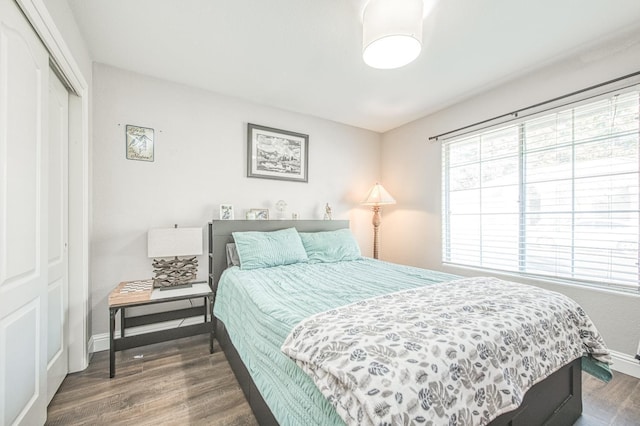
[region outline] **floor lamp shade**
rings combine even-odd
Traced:
[[[396,202],[395,200],[381,184],[377,183],[369,190],[367,197],[362,203],[364,205],[369,205],[373,206],[378,205],[382,205],[395,204]]]
[[[372,206],[373,214],[372,222],[374,230],[373,258],[378,260],[379,250],[379,242],[378,231],[381,221],[380,206],[394,204],[396,203],[395,199],[388,193],[383,186],[378,183],[376,183],[370,190],[362,204]]]
[[[196,279],[198,263],[195,256],[203,254],[202,243],[202,228],[180,228],[176,227],[172,228],[157,228],[148,230],[148,257],[153,258],[154,278],[154,287],[165,288],[180,286],[190,286],[192,281]],[[179,256],[192,256],[180,259]],[[160,259],[171,257],[174,259]]]

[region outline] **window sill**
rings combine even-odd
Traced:
[[[585,283],[577,281],[558,279],[547,277],[528,275],[483,268],[479,268],[443,262],[441,265],[441,270],[448,273],[466,276],[491,276],[510,281],[539,286],[549,286],[570,287],[582,290],[587,290],[602,293],[633,297],[640,299],[640,289],[624,288],[620,288],[613,285],[603,284],[602,285]]]

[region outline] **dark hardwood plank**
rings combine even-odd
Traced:
[[[108,351],[94,354],[89,366],[85,371],[68,375],[48,407],[47,425],[118,425],[122,424],[149,425],[224,425],[251,426],[257,423],[225,357],[216,342],[215,353],[209,355],[208,336],[201,335],[127,350],[116,353],[117,372],[113,379],[109,379],[109,366]]]
[[[122,351],[116,354],[117,372],[113,379],[109,379],[109,362],[108,351],[96,353],[85,371],[68,375],[48,408],[48,425],[195,425],[255,426],[257,422],[223,353],[216,340],[214,354],[208,354],[208,336],[202,335]],[[605,384],[583,372],[583,414],[574,426],[640,426],[640,380],[620,373],[615,373],[614,378],[609,384]]]
[[[640,380],[621,373],[614,372],[614,379],[609,383],[604,383],[583,372],[583,390],[584,412],[583,416],[589,419],[589,423],[576,422],[577,426],[603,425],[636,426],[640,425]]]

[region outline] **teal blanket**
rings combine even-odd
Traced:
[[[214,313],[226,326],[231,339],[263,397],[268,403],[277,421],[282,425],[340,425],[344,423],[310,378],[289,358],[279,350],[290,331],[302,320],[311,315],[371,297],[398,291],[456,279],[454,275],[366,259],[361,260],[335,263],[300,264],[244,271],[236,267],[229,268],[223,274],[218,285]]]
[[[224,272],[219,282],[214,309],[214,313],[225,325],[232,341],[262,396],[269,405],[274,416],[281,425],[344,425],[342,420],[308,375],[303,372],[291,359],[282,353],[280,349],[291,330],[302,320],[312,315],[376,296],[452,280],[460,277],[454,275],[363,258],[356,261],[308,264],[304,263],[245,271],[233,266]],[[601,379],[609,381],[611,373],[607,365],[583,357],[583,369]]]

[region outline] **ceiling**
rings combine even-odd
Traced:
[[[274,107],[319,117],[379,132],[385,132],[552,62],[629,31],[640,34],[640,0],[438,0],[424,20],[423,49],[417,60],[403,68],[392,70],[371,69],[363,63],[361,13],[365,0],[68,0],[94,61]]]

